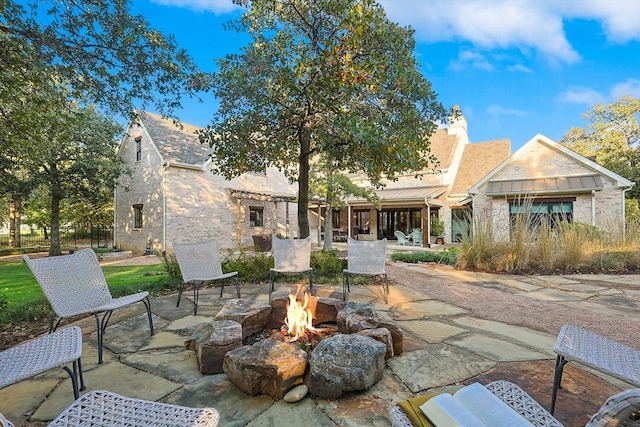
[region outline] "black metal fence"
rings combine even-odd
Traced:
[[[60,243],[61,247],[110,247],[113,241],[113,228],[101,225],[99,226],[78,226],[64,227],[60,229]],[[26,231],[22,230],[20,237],[20,248],[26,248],[49,247],[51,238],[49,229],[46,235],[41,228],[36,230]],[[10,245],[10,237],[8,233],[4,232],[0,232],[0,250],[16,248],[16,245]]]

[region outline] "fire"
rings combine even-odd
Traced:
[[[302,291],[302,287],[300,284],[295,294],[289,294],[289,303],[287,307],[287,316],[285,320],[285,324],[289,335],[292,336],[291,341],[296,341],[305,336],[307,331],[316,329],[312,326],[313,314],[311,310],[308,306],[310,294],[305,291],[303,300],[298,302],[298,298]]]

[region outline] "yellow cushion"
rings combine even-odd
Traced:
[[[428,419],[420,409],[419,407],[431,398],[438,394],[430,394],[428,395],[418,396],[398,403],[398,405],[403,411],[407,416],[407,417],[415,427],[434,427],[432,423]]]

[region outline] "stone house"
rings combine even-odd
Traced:
[[[185,123],[178,129],[171,120],[146,112],[137,123],[130,123],[120,144],[118,153],[131,173],[120,176],[115,189],[114,212],[115,223],[114,242],[116,248],[136,252],[172,250],[172,242],[193,242],[216,239],[222,249],[253,248],[253,235],[295,235],[297,231],[297,217],[296,190],[282,173],[274,168],[245,174],[230,180],[211,172],[212,163],[209,157],[209,147],[200,144],[195,133],[199,128]]]
[[[616,224],[623,224],[625,217],[625,192],[635,184],[631,181],[605,168],[539,133],[517,151],[467,190],[471,197],[474,215],[489,218],[492,222],[493,229],[499,239],[509,239],[510,224],[516,215],[525,213],[536,216],[544,215],[553,218],[583,223],[604,228]]]
[[[513,154],[510,150],[510,139],[504,139],[470,144],[465,117],[458,110],[458,114],[450,119],[449,127],[438,130],[430,139],[432,152],[440,162],[434,169],[398,176],[396,181],[388,181],[384,189],[375,191],[382,202],[381,210],[365,199],[347,199],[347,208],[335,213],[339,218],[333,225],[354,238],[372,240],[385,238],[395,240],[394,231],[399,230],[406,234],[416,230],[422,234],[423,245],[435,243],[435,237],[442,237],[444,243],[458,242],[471,231],[473,217],[480,215],[491,216],[494,228],[504,240],[509,238],[510,221],[523,207],[523,201],[528,199],[542,215],[544,209],[549,214],[562,211],[564,218],[596,225],[605,225],[613,221],[624,222],[624,194],[634,183],[593,162],[542,135],[538,135]],[[431,221],[435,217],[444,223],[444,236],[431,236]],[[355,176],[351,179],[359,185],[371,185],[365,178]]]

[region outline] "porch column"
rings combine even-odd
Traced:
[[[242,234],[241,233],[242,227],[241,229],[242,219],[242,212],[241,199],[237,197],[237,231],[236,229],[237,235],[237,246],[239,250],[241,247]]]
[[[429,222],[430,209],[429,205],[423,205],[421,214],[422,236],[423,237],[422,242],[422,247],[429,247],[430,241],[429,242],[430,230],[430,220]]]
[[[318,204],[318,211],[317,209],[318,219],[317,231],[318,241],[318,245],[319,247],[322,246],[321,243],[321,228],[322,224],[321,215],[321,205],[319,201]]]

